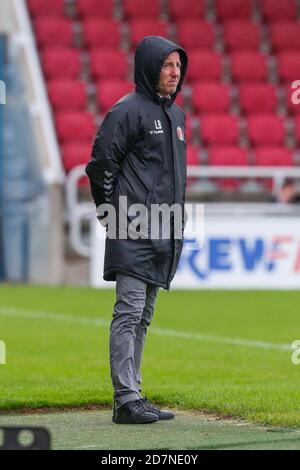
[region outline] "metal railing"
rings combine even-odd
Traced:
[[[79,196],[79,181],[85,174],[85,165],[79,165],[71,170],[68,175],[66,181],[66,193],[67,219],[69,223],[70,231],[70,242],[73,249],[82,256],[86,257],[90,257],[90,245],[83,240],[82,233],[82,225],[85,220],[92,224],[96,215],[95,206],[93,202],[81,202]],[[274,181],[274,185],[278,190],[286,177],[300,178],[300,168],[284,167],[230,167],[226,166],[206,167],[201,166],[197,167],[189,166],[187,170],[188,177],[203,178],[211,177],[218,178],[272,178]],[[273,214],[279,212],[288,215],[294,214],[295,208],[291,207],[279,207],[279,205],[259,203],[253,204],[242,203],[238,204],[214,203],[209,203],[205,205],[206,207],[206,214],[213,214],[220,212],[229,216],[240,211],[244,213],[255,214],[260,213]]]

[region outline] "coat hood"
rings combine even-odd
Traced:
[[[157,94],[159,81],[160,72],[163,64],[167,56],[174,51],[178,51],[180,55],[182,67],[181,68],[181,77],[175,93],[171,95],[170,105],[172,104],[181,89],[187,70],[188,59],[185,50],[178,45],[160,36],[147,36],[142,39],[138,45],[136,51],[135,56],[134,79],[136,87],[136,91],[155,101],[161,100]]]

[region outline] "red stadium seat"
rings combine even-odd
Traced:
[[[287,82],[292,82],[295,80],[299,79],[300,75],[300,67],[299,52],[286,52],[277,55],[278,65],[278,72],[281,80]]]
[[[201,165],[201,163],[199,153],[199,147],[188,145],[187,148],[187,165],[190,166],[197,166]],[[187,184],[187,189],[189,189],[191,184],[196,180],[192,177],[187,177],[186,186]]]
[[[299,52],[300,46],[300,24],[292,21],[288,21],[286,22],[281,22],[277,23],[277,22],[270,25],[270,29],[272,45],[276,50],[298,50]]]
[[[187,165],[192,166],[196,166],[200,165],[199,152],[199,148],[195,146],[189,145],[187,148]]]
[[[234,146],[228,146],[224,147],[211,147],[209,153],[209,159],[208,163],[213,166],[248,166],[249,162],[248,157],[248,151],[249,150]],[[217,179],[212,179],[218,186],[219,191],[223,192],[238,191],[240,186],[243,181],[242,179],[234,178],[221,178]]]
[[[205,15],[205,0],[169,0],[169,14],[172,20],[177,21],[185,19],[203,19]]]
[[[35,17],[41,15],[45,16],[52,15],[63,15],[64,13],[64,9],[65,1],[63,0],[52,0],[50,3],[49,0],[27,0],[27,3],[30,14]]]
[[[58,78],[78,78],[81,68],[80,58],[80,54],[78,50],[69,48],[47,48],[42,51],[41,55],[41,59],[44,73],[47,78],[57,77]]]
[[[234,146],[228,146],[224,147],[211,147],[209,153],[209,158],[208,163],[213,166],[248,166],[249,162],[248,157],[248,151],[249,150]],[[218,184],[219,191],[237,191],[239,188],[243,180],[235,178],[220,178],[218,179],[213,179],[214,182]]]
[[[235,50],[258,50],[260,46],[261,40],[261,31],[259,23],[251,23],[245,20],[240,20],[238,21],[231,21],[224,24],[224,41],[227,49],[234,51]]]
[[[94,78],[99,79],[103,79],[112,78],[117,79],[126,80],[128,72],[128,64],[127,55],[125,51],[118,51],[111,49],[104,50],[102,49],[98,49],[96,50],[92,50],[90,56],[90,62],[91,72]]]
[[[158,19],[160,15],[160,4],[159,0],[143,0],[142,5],[140,0],[123,0],[123,15],[126,20],[129,20],[137,18]]]
[[[184,96],[182,92],[178,94],[176,98],[176,104],[183,109],[184,107]]]
[[[243,52],[237,52],[232,54],[231,59],[231,69],[233,77],[237,82],[266,81],[268,77],[268,69],[267,58],[265,55],[258,53],[247,51]]]
[[[68,19],[62,17],[56,16],[50,16],[48,17],[38,17],[34,22],[34,27],[38,44],[42,47],[49,46],[64,46],[66,47],[73,46],[73,42],[74,38],[73,31],[72,21]]]
[[[114,11],[114,0],[77,0],[76,5],[77,3],[77,10],[80,16],[85,17],[102,18],[100,17],[112,18]]]
[[[233,178],[222,178],[224,179],[219,179],[215,182],[218,184],[218,190],[221,192],[234,192],[238,191],[241,183],[241,180]]]
[[[300,116],[298,116],[300,115],[296,116],[295,121],[295,134],[297,139],[298,145],[300,142]]]
[[[291,84],[287,84],[289,85],[286,88],[286,105],[288,109],[291,113],[299,113],[300,111],[300,103],[294,102],[292,101],[295,100],[300,101],[300,83],[296,88],[292,88]],[[293,96],[294,92],[296,94]]]
[[[257,148],[255,154],[256,165],[261,166],[294,166],[293,151],[284,147],[268,147],[266,148]]]
[[[262,145],[269,146],[284,145],[285,141],[286,132],[284,119],[281,117],[275,116],[271,114],[261,114],[257,115],[253,115],[248,118],[248,135],[250,140],[252,144],[257,146]]]
[[[222,112],[228,112],[230,108],[231,100],[230,93],[230,89],[229,85],[220,83],[212,82],[202,82],[193,84],[192,93],[192,102],[195,112],[206,113],[211,112],[215,113]]]
[[[223,69],[223,55],[214,52],[204,51],[192,51],[189,55],[189,64],[187,76],[187,81],[216,81],[221,80]]]
[[[250,20],[252,11],[251,4],[251,0],[216,0],[216,8],[217,16],[223,21],[231,19],[243,18]]]
[[[91,151],[92,149],[91,144],[87,143],[72,142],[61,145],[62,157],[64,168],[68,171],[75,167],[79,165],[87,164],[90,159]]]
[[[124,96],[130,93],[135,89],[133,83],[125,81],[119,81],[121,80],[115,81],[110,80],[108,81],[102,81],[98,82],[97,87],[97,93],[99,106],[102,113],[106,113],[116,102]]]
[[[192,49],[209,49],[214,47],[215,39],[215,34],[213,25],[210,23],[200,21],[192,20],[185,20],[177,23],[177,33],[178,43],[183,47],[189,50]]]
[[[57,133],[60,141],[63,142],[72,141],[90,143],[95,135],[96,129],[95,124],[94,117],[91,113],[85,112],[75,111],[73,112],[58,112],[55,114],[55,118]]]
[[[277,109],[277,90],[275,85],[263,83],[249,83],[239,86],[239,98],[240,106],[243,112],[247,114],[262,113],[275,113]]]
[[[186,142],[189,143],[191,139],[192,133],[192,126],[191,119],[189,115],[186,115]]]
[[[261,0],[261,7],[263,16],[268,20],[282,20],[287,19],[296,20],[297,10],[296,0],[286,0],[282,1],[274,0]]]
[[[87,100],[86,87],[85,83],[79,81],[58,79],[60,80],[52,80],[47,83],[47,87],[50,100],[53,107],[56,111],[69,110],[67,111],[76,110],[85,110]]]
[[[229,146],[225,147],[211,147],[209,154],[209,164],[217,166],[247,166],[249,162],[248,159],[248,150],[233,146]]]
[[[239,129],[238,117],[225,114],[206,114],[201,117],[200,122],[200,129],[202,140],[209,145],[218,145],[222,146],[227,145],[238,144],[240,134]]]
[[[164,37],[168,37],[167,23],[162,21],[157,20],[153,20],[136,20],[132,21],[129,25],[130,31],[131,45],[133,49],[143,37],[146,36],[156,35]]]
[[[99,19],[87,18],[83,23],[83,36],[86,44],[88,48],[98,48],[102,47],[109,48],[116,48],[116,49],[120,46],[121,38],[120,24],[118,22],[106,19]]]

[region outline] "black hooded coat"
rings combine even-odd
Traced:
[[[127,206],[137,203],[145,204],[150,213],[150,204],[177,203],[184,209],[186,177],[185,113],[173,102],[181,88],[187,69],[187,56],[184,50],[173,42],[159,36],[150,36],[144,38],[138,45],[135,55],[135,67],[134,78],[136,87],[134,92],[124,97],[113,106],[106,116],[96,136],[92,152],[92,157],[86,168],[86,172],[90,180],[91,190],[95,204],[112,203],[118,213],[117,204],[119,196],[127,196]],[[120,271],[141,279],[149,283],[168,289],[176,271],[182,249],[183,239],[174,238],[174,218],[170,216],[171,224],[171,236],[167,239],[138,238],[114,239],[106,237],[104,269],[104,279],[108,281],[116,280],[116,272]],[[179,51],[181,62],[181,77],[175,93],[169,98],[160,98],[157,93],[161,68],[167,56],[174,51]],[[128,215],[128,224],[132,219]],[[182,233],[184,221],[182,217]]]

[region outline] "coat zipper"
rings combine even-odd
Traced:
[[[174,193],[174,200],[175,198],[176,191],[175,170],[174,147],[173,138],[173,130],[172,121],[166,109],[166,104],[165,106],[164,104],[163,109],[166,115],[170,122],[171,133],[172,151],[173,172]],[[169,294],[170,289],[171,279],[171,275],[173,268],[175,260],[175,246],[176,248],[175,237],[173,240],[173,258],[170,269],[168,277],[167,287],[167,291]]]

